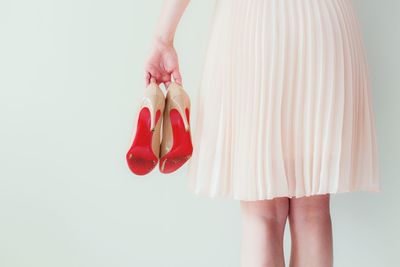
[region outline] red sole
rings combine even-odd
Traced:
[[[153,132],[150,130],[151,124],[150,110],[146,107],[145,107],[140,111],[137,123],[137,128],[134,140],[131,146],[126,155],[126,159],[129,167],[132,172],[138,175],[144,175],[150,172],[157,165],[158,161],[158,156],[153,153],[152,146],[152,140]],[[156,125],[161,114],[161,110],[157,110],[155,121]]]
[[[178,169],[191,157],[193,149],[190,132],[185,130],[183,119],[180,114],[176,109],[170,109],[170,117],[173,134],[173,145],[170,151],[160,159],[159,170],[163,173],[170,173]],[[189,121],[189,111],[186,107],[185,112],[188,123]]]

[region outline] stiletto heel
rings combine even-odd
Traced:
[[[161,146],[161,150],[159,166],[160,172],[165,173],[171,173],[179,168],[191,157],[193,149],[190,128],[190,101],[189,97],[183,88],[179,84],[171,83],[167,90],[166,101],[163,119],[163,136]]]
[[[160,147],[160,136],[162,116],[165,105],[165,98],[163,93],[156,83],[152,82],[145,90],[144,95],[139,104],[139,109],[136,113],[136,129],[133,130],[134,136],[132,144],[126,155],[126,159],[129,167],[132,172],[138,175],[144,175],[150,172],[158,163]]]

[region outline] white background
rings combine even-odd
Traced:
[[[0,4],[0,267],[128,267],[239,267],[241,223],[237,201],[200,197],[193,194],[187,189],[186,166],[171,175],[161,175],[156,168],[149,176],[137,177],[130,173],[125,163],[125,153],[129,145],[135,108],[143,89],[143,68],[162,1],[46,0],[2,0]],[[382,193],[344,193],[332,197],[332,212],[334,227],[335,267],[382,267],[398,265],[400,241],[400,190],[399,152],[400,78],[400,36],[399,1],[356,0],[355,5],[360,19],[368,54],[374,97],[382,178]],[[185,86],[195,104],[204,54],[207,42],[207,34],[214,1],[192,1],[185,14],[178,29],[176,41]],[[289,255],[289,234],[287,230],[285,252]],[[197,116],[193,105],[193,119]]]

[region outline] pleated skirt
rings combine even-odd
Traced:
[[[213,197],[224,197],[241,200],[260,200],[278,197],[299,197],[331,193],[359,191],[380,191],[378,155],[373,105],[365,51],[359,24],[351,0],[216,0],[197,98],[192,105],[192,127],[193,155],[188,162],[187,171],[190,189],[197,194]]]

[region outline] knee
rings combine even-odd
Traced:
[[[266,223],[278,224],[281,225],[285,223],[288,215],[289,209],[289,198],[276,198],[271,200],[249,201],[241,201],[241,209],[242,215],[245,219],[250,220],[254,219],[262,221]]]

